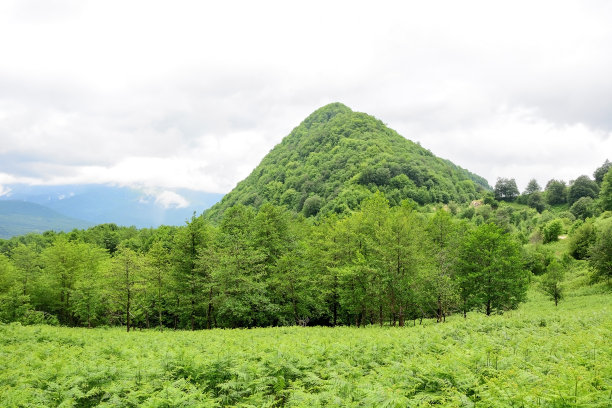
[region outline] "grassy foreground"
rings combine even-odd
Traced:
[[[570,297],[555,309],[551,302],[536,297],[516,311],[500,316],[469,315],[467,320],[455,315],[444,324],[425,322],[422,326],[399,328],[302,328],[296,327],[188,332],[154,331],[125,333],[122,329],[81,329],[41,326],[0,325],[0,407],[83,407],[98,406],[119,407],[142,406],[149,407],[240,406],[337,407],[364,406],[393,407],[442,405],[451,407],[562,406],[612,407],[612,296],[606,294]]]

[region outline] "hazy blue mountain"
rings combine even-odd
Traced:
[[[78,229],[87,228],[93,225],[92,223],[66,216],[44,206],[30,202],[9,200],[0,200],[0,238],[4,239],[29,233],[41,233],[48,230],[61,231],[69,231],[76,228]]]
[[[0,197],[0,200],[16,200],[29,202],[42,205],[61,214],[71,217],[87,221],[93,224],[110,223],[127,226],[146,227],[155,227],[161,225],[181,225],[195,212],[199,214],[220,200],[223,194],[207,193],[184,189],[151,193],[133,188],[91,184],[84,185],[40,186],[16,185],[7,185],[11,192]]]

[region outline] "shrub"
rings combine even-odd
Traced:
[[[559,236],[563,230],[563,225],[561,220],[556,219],[549,222],[544,226],[542,230],[543,238],[543,243],[557,242]]]

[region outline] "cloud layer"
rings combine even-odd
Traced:
[[[488,179],[492,185],[497,177],[515,177],[521,189],[533,176],[543,185],[550,178],[572,179],[591,172],[607,158],[612,158],[612,83],[608,78],[612,68],[612,5],[604,1],[490,3],[486,1],[427,3],[417,2],[322,2],[199,2],[27,0],[3,2],[0,6],[0,46],[3,62],[0,66],[0,185],[21,182],[33,184],[111,183],[165,189],[187,188],[213,192],[228,192],[255,167],[267,152],[317,107],[338,100],[355,110],[371,113],[406,137]],[[166,194],[161,200],[168,205],[183,205],[175,197]]]

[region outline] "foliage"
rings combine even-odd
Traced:
[[[601,209],[605,211],[612,211],[612,166],[610,168],[603,178],[600,192],[599,197]]]
[[[586,175],[582,175],[575,180],[570,186],[568,190],[568,202],[571,206],[582,197],[589,197],[593,199],[597,198],[599,193],[599,189],[596,183],[587,176]]]
[[[361,406],[544,406],[609,406],[612,351],[610,347],[611,301],[608,295],[570,297],[556,308],[550,302],[534,300],[517,311],[499,316],[470,315],[468,320],[452,315],[444,325],[431,323],[412,327],[322,328],[283,327],[246,330],[217,330],[202,332],[147,331],[127,333],[117,328],[82,329],[42,326],[0,325],[0,353],[3,357],[0,373],[0,400],[2,406],[203,406],[282,406],[286,407]]]
[[[565,273],[563,265],[554,258],[551,263],[548,265],[546,274],[542,276],[541,284],[541,288],[543,291],[555,304],[556,307],[559,301],[564,298],[564,291],[562,285]]]
[[[515,179],[502,178],[498,178],[494,188],[495,200],[501,200],[512,201],[519,195],[519,191],[517,187]]]
[[[609,172],[612,167],[612,164],[607,158],[604,163],[600,167],[596,169],[593,175],[596,183],[599,185],[601,185],[604,179],[605,175]]]
[[[308,197],[304,202],[302,211],[306,217],[315,216],[320,210],[323,205],[323,200],[319,196],[315,194],[315,195]]]
[[[555,219],[551,221],[544,225],[542,229],[543,239],[543,243],[556,242],[563,231],[563,224],[560,219]]]
[[[536,179],[531,179],[528,183],[528,184],[524,193],[525,195],[529,195],[537,192],[541,192],[541,188]]]
[[[592,198],[587,196],[588,197],[582,197],[575,201],[570,208],[570,212],[578,219],[586,220],[585,219],[593,216],[595,212],[595,202]]]
[[[567,202],[567,187],[565,181],[552,179],[547,183],[545,190],[548,204],[553,205],[563,204]]]
[[[463,243],[458,258],[458,264],[459,284],[465,312],[475,307],[483,310],[486,315],[493,313],[516,308],[525,297],[527,286],[527,276],[522,266],[518,244],[497,226],[493,224],[484,224],[469,232]]]
[[[551,250],[547,246],[539,245],[528,245],[524,250],[525,252],[523,256],[524,258],[525,267],[532,272],[535,276],[541,275],[545,273],[549,265],[554,259],[554,255]]]
[[[541,213],[546,208],[546,204],[544,198],[544,196],[539,192],[537,191],[532,193],[528,196],[527,201],[528,206],[535,209],[539,212]]]
[[[590,265],[594,272],[594,278],[597,280],[604,280],[609,283],[612,276],[612,223],[608,223],[597,232],[596,240],[594,244],[590,247],[588,260]]]
[[[589,249],[596,241],[596,231],[592,220],[588,220],[580,225],[572,234],[569,240],[568,247],[568,253],[576,259],[582,260],[587,259],[588,255]]]

